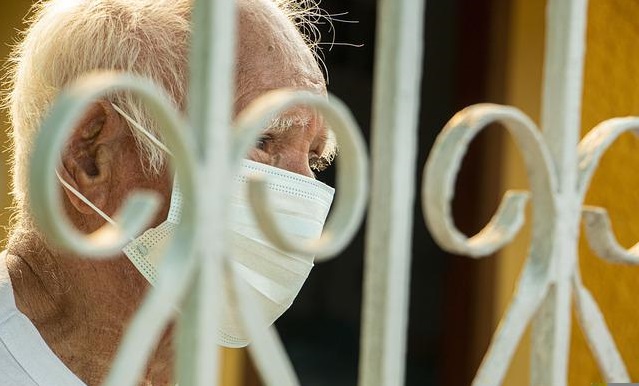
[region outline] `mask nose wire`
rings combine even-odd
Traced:
[[[56,169],[55,173],[58,179],[63,186],[84,203],[96,212],[102,218],[116,228],[120,228],[119,224],[111,217],[99,208],[70,184],[64,180]],[[111,103],[112,107],[134,127],[147,137],[150,141],[171,156],[173,156],[172,152],[149,131],[142,126],[116,105]],[[135,238],[130,237],[130,241],[135,241]]]

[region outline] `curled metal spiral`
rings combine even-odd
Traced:
[[[60,163],[60,155],[69,135],[91,102],[110,93],[126,90],[133,93],[146,103],[150,112],[157,118],[168,146],[172,148],[176,156],[172,167],[177,171],[187,203],[184,209],[187,213],[192,211],[192,204],[195,203],[193,170],[195,161],[190,150],[187,125],[178,115],[163,92],[148,81],[128,75],[119,75],[104,73],[84,77],[61,94],[52,108],[48,117],[43,123],[35,142],[30,165],[29,187],[31,196],[32,212],[41,230],[60,246],[84,256],[91,258],[110,256],[118,252],[131,238],[140,233],[151,220],[158,205],[158,197],[150,192],[135,192],[127,198],[121,210],[114,216],[118,221],[118,228],[108,223],[90,235],[83,235],[69,222],[60,205],[59,188],[55,169]],[[190,231],[179,230],[180,235]],[[189,226],[185,224],[180,229]]]
[[[512,240],[524,223],[524,207],[530,195],[524,191],[507,191],[497,211],[488,224],[475,236],[468,238],[455,227],[451,207],[455,186],[456,177],[469,144],[481,130],[493,123],[501,123],[512,135],[519,147],[529,172],[533,199],[541,206],[551,209],[556,183],[550,155],[536,126],[528,117],[515,108],[488,104],[478,104],[462,110],[451,119],[438,137],[425,167],[422,189],[422,204],[424,215],[433,236],[441,246],[451,252],[476,257],[482,257],[494,253]]]
[[[262,230],[275,245],[284,250],[312,254],[321,260],[336,255],[345,248],[354,236],[362,221],[368,197],[368,164],[364,142],[354,118],[346,106],[334,96],[326,98],[306,92],[295,92],[280,90],[263,95],[238,115],[233,164],[238,165],[240,159],[244,157],[253,146],[255,139],[271,119],[293,107],[301,105],[315,109],[322,115],[335,134],[340,147],[340,161],[337,178],[337,200],[321,238],[306,245],[297,245],[283,234],[269,209],[268,198],[263,179],[253,178],[249,181],[249,195],[253,210]]]
[[[565,265],[569,271],[558,270],[559,259],[566,259],[558,245],[557,234],[573,235],[557,227],[577,224],[582,213],[587,238],[593,250],[601,257],[610,261],[631,264],[639,264],[639,246],[627,250],[620,246],[613,235],[607,212],[602,208],[584,206],[580,211],[586,192],[599,160],[612,143],[623,133],[639,129],[639,118],[618,118],[605,121],[593,129],[580,143],[578,149],[578,183],[573,192],[557,192],[557,175],[545,141],[532,121],[519,111],[511,107],[482,104],[468,107],[451,119],[438,138],[425,166],[422,193],[424,216],[434,237],[443,248],[451,252],[480,258],[495,252],[510,242],[522,226],[524,219],[523,211],[527,193],[507,192],[498,210],[486,227],[475,236],[468,238],[455,228],[451,207],[457,173],[469,144],[479,131],[490,123],[499,122],[509,130],[523,155],[531,186],[533,205],[533,234],[528,256],[514,296],[501,322],[472,385],[499,385],[503,380],[510,360],[526,328],[548,294],[551,285],[561,285],[568,280],[575,295],[577,315],[590,347],[607,381],[627,382],[629,378],[626,368],[595,300],[582,283],[577,262]],[[559,198],[571,205],[560,209]],[[565,201],[565,194],[571,194],[571,200]]]
[[[592,177],[601,158],[608,149],[623,133],[639,131],[639,118],[633,117],[615,118],[602,122],[590,131],[583,139],[578,147],[579,163],[579,193],[583,202],[588,187],[591,183]],[[582,213],[584,221],[585,234],[593,251],[601,258],[613,262],[635,265],[639,264],[639,243],[628,250],[620,246],[614,235],[609,217],[605,209],[597,207],[585,206]]]
[[[550,155],[542,137],[532,120],[516,108],[489,104],[480,104],[471,106],[457,113],[448,123],[437,139],[425,166],[422,190],[422,206],[427,224],[433,236],[442,248],[454,253],[476,257],[483,257],[496,252],[512,240],[524,223],[524,206],[529,196],[528,192],[510,191],[506,193],[496,213],[487,225],[475,236],[468,238],[455,227],[451,207],[455,185],[455,180],[463,158],[472,139],[483,129],[493,123],[501,123],[512,135],[521,152],[528,171],[533,201],[533,240],[552,240],[554,225],[544,220],[555,216],[556,204],[553,194],[556,190],[556,178]],[[485,357],[473,385],[498,385],[505,374],[509,361],[528,324],[547,293],[550,282],[548,275],[543,273],[548,271],[552,242],[542,243],[533,242],[517,291]]]

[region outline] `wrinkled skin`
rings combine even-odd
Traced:
[[[124,256],[99,262],[71,257],[51,248],[34,233],[26,232],[23,237],[9,245],[8,265],[18,307],[34,323],[49,346],[76,375],[89,385],[99,385],[106,375],[126,327],[141,301],[149,285]],[[153,226],[159,224],[167,215],[171,190],[171,178],[167,170],[152,178],[141,172],[138,149],[124,121],[105,100],[92,104],[76,128],[63,155],[61,176],[98,206],[110,214],[115,212],[129,193],[136,189],[150,189],[158,192],[164,200]],[[236,114],[265,92],[280,88],[304,89],[320,94],[326,94],[324,78],[312,54],[293,25],[267,0],[239,0],[239,31],[235,110]],[[288,113],[305,116],[304,125],[283,132],[267,133],[247,158],[309,176],[313,175],[309,166],[309,158],[321,154],[326,141],[326,129],[313,111],[301,108]],[[172,327],[168,327],[150,361],[142,385],[171,385],[173,364]],[[65,191],[63,205],[70,219],[81,231],[90,232],[102,225],[103,220],[73,195]]]

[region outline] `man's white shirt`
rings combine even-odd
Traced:
[[[0,253],[0,386],[86,386],[80,379],[75,376],[53,352],[48,346],[38,331],[28,318],[16,308],[13,290],[6,264],[6,250]]]

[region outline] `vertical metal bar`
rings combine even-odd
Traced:
[[[380,0],[378,30],[372,141],[373,174],[371,200],[367,233],[361,354],[359,384],[368,386],[379,385],[401,385],[404,381],[408,299],[415,178],[415,165],[423,47],[423,27],[425,0]]]
[[[577,148],[580,135],[580,125],[587,10],[587,0],[549,0],[547,11],[546,51],[542,109],[542,121],[543,133],[552,157],[558,182],[558,211],[556,221],[555,243],[551,257],[550,266],[552,283],[548,296],[543,303],[533,324],[533,336],[531,385],[565,385],[567,381],[567,367],[571,322],[571,277],[576,268],[577,260],[577,239],[579,234],[580,206],[577,190],[578,163]]]
[[[180,330],[181,341],[178,362],[180,384],[184,386],[193,385],[208,386],[217,384],[219,379],[219,349],[217,345],[218,323],[221,298],[221,273],[224,248],[225,206],[227,194],[226,187],[229,174],[230,127],[234,90],[235,38],[235,0],[197,0],[193,12],[194,27],[191,60],[191,76],[189,100],[189,113],[199,146],[198,157],[198,174],[201,182],[198,186],[198,193],[202,204],[198,219],[198,250],[201,267],[188,299]]]

